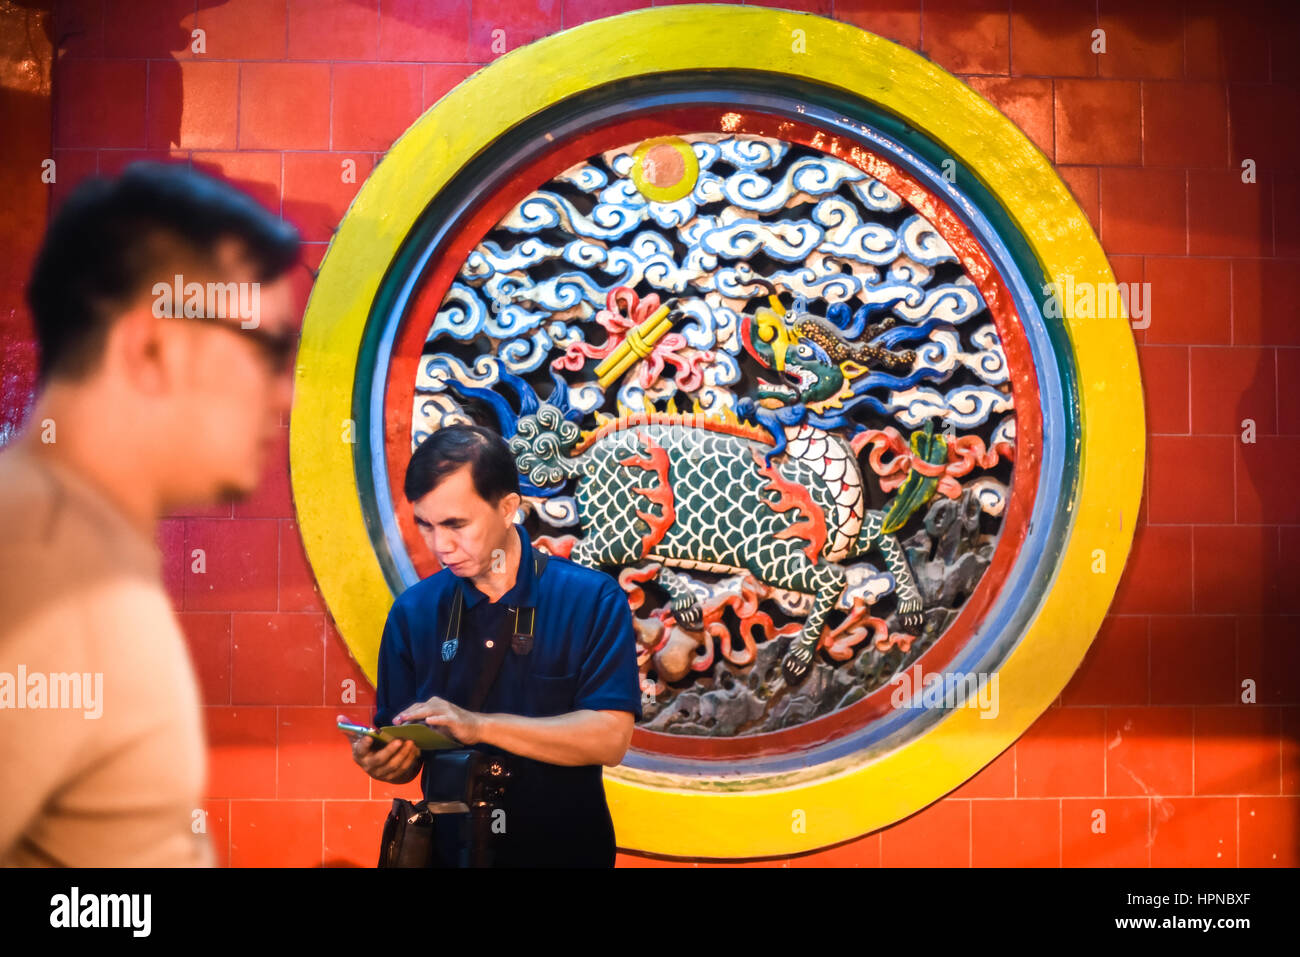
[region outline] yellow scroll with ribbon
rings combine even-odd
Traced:
[[[633,365],[650,354],[655,343],[672,328],[672,319],[669,315],[672,303],[665,303],[650,316],[628,332],[627,336],[594,368],[600,387],[606,388],[621,377]]]

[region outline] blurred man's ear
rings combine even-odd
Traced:
[[[115,319],[107,332],[102,364],[117,364],[133,388],[147,395],[156,396],[165,394],[173,388],[177,372],[176,342],[167,338],[162,324],[168,320],[153,317],[149,302],[141,301],[130,307]]]

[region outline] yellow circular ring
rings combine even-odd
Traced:
[[[698,158],[689,143],[677,136],[665,136],[649,139],[640,144],[634,152],[630,176],[639,192],[652,202],[671,203],[686,197],[694,190],[699,174]],[[646,155],[653,147],[663,145],[670,146],[683,158],[684,170],[681,180],[670,186],[658,186],[645,179],[643,164]]]
[[[1029,244],[1049,283],[1114,283],[1113,273],[1086,218],[1046,159],[1012,123],[962,82],[908,49],[848,25],[812,15],[763,8],[703,4],[644,9],[575,27],[510,52],[459,85],[425,113],[399,140],[363,186],[330,245],[305,315],[291,427],[291,475],[300,529],[309,560],[336,623],[367,675],[374,679],[380,634],[392,597],[372,547],[358,499],[348,427],[359,343],[380,280],[420,212],[472,155],[536,111],[595,85],[644,74],[702,68],[764,69],[847,89],[902,117],[943,147],[996,195]],[[1111,601],[1128,555],[1140,498],[1145,449],[1143,402],[1132,333],[1122,307],[1119,316],[1063,319],[1077,366],[1082,436],[1078,502],[1056,581],[1028,629],[998,674],[1003,701],[996,719],[983,719],[973,708],[958,708],[905,747],[882,755],[861,755],[803,784],[731,791],[726,783],[606,768],[606,789],[621,848],[688,857],[735,858],[794,854],[859,836],[909,816],[962,783],[1018,738],[1058,696],[1081,661]]]

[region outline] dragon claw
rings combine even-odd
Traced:
[[[673,613],[679,625],[688,630],[696,630],[702,625],[702,608],[698,601],[688,598],[681,608],[677,602],[673,602]]]
[[[782,660],[782,671],[787,684],[792,685],[800,683],[806,676],[811,668],[814,655],[813,648],[805,642],[795,642]]]
[[[922,600],[918,598],[907,599],[901,602],[898,609],[899,618],[904,627],[910,630],[921,628],[925,620],[922,613]]]

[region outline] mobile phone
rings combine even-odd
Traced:
[[[374,727],[364,726],[341,721],[336,724],[340,731],[368,736],[374,741],[377,747],[383,747],[395,739]]]

